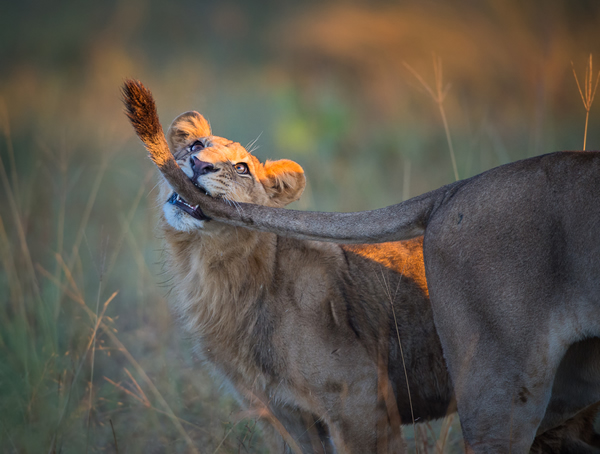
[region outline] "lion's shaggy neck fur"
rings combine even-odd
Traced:
[[[252,309],[259,299],[261,294],[272,280],[277,238],[272,234],[255,232],[223,225],[217,232],[186,233],[174,230],[163,219],[162,224],[170,257],[168,261],[169,273],[177,278],[177,285],[173,289],[172,305],[185,330],[201,343],[198,347],[206,353],[223,355],[230,361],[237,362],[233,356],[246,345],[244,338],[251,335],[254,313]]]

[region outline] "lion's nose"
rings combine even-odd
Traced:
[[[191,159],[191,166],[195,176],[203,175],[211,172],[215,172],[216,170],[213,164],[203,161],[199,160],[195,155]]]

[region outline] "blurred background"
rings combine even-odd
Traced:
[[[600,67],[600,3],[593,0],[519,1],[515,0],[291,1],[108,0],[99,2],[29,0],[3,3],[0,10],[0,441],[2,452],[41,453],[264,452],[259,430],[190,355],[188,340],[179,333],[167,307],[168,277],[162,273],[162,242],[154,228],[156,172],[124,116],[119,91],[125,77],[139,78],[154,94],[165,130],[178,113],[196,109],[210,120],[215,134],[246,144],[258,138],[258,158],[293,158],[305,168],[309,186],[295,209],[346,211],[379,208],[514,160],[558,150],[582,150],[586,113],[573,73],[573,64],[583,90],[590,53],[596,58],[591,85]],[[439,425],[404,431],[409,448],[432,453]],[[590,109],[586,149],[600,148],[600,104],[600,99]],[[445,452],[461,452],[460,430],[455,419]]]

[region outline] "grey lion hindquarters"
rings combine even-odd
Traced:
[[[425,234],[424,255],[434,315],[454,385],[465,437],[477,452],[505,452],[509,445],[514,452],[526,452],[536,432],[554,427],[600,399],[600,377],[588,375],[585,363],[573,364],[563,388],[555,386],[559,366],[570,345],[589,337],[600,336],[600,237],[594,233],[600,224],[600,212],[597,201],[591,195],[600,191],[600,153],[560,153],[541,156],[497,168],[466,181],[432,214]],[[553,404],[564,395],[574,395],[567,389],[587,375],[585,389],[578,385],[582,392],[566,406]],[[499,418],[514,421],[512,426],[502,426],[496,422]]]

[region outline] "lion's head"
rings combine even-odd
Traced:
[[[245,202],[275,207],[282,207],[298,199],[304,190],[305,180],[303,169],[296,163],[289,160],[267,161],[263,164],[238,143],[211,134],[210,126],[203,116],[196,111],[182,113],[172,123],[167,133],[167,141],[178,164],[195,185],[211,197],[220,198],[232,203]],[[211,229],[211,224],[199,208],[190,205],[171,189],[164,178],[160,186],[159,201],[163,206],[165,218],[169,225],[180,231],[205,231]]]

